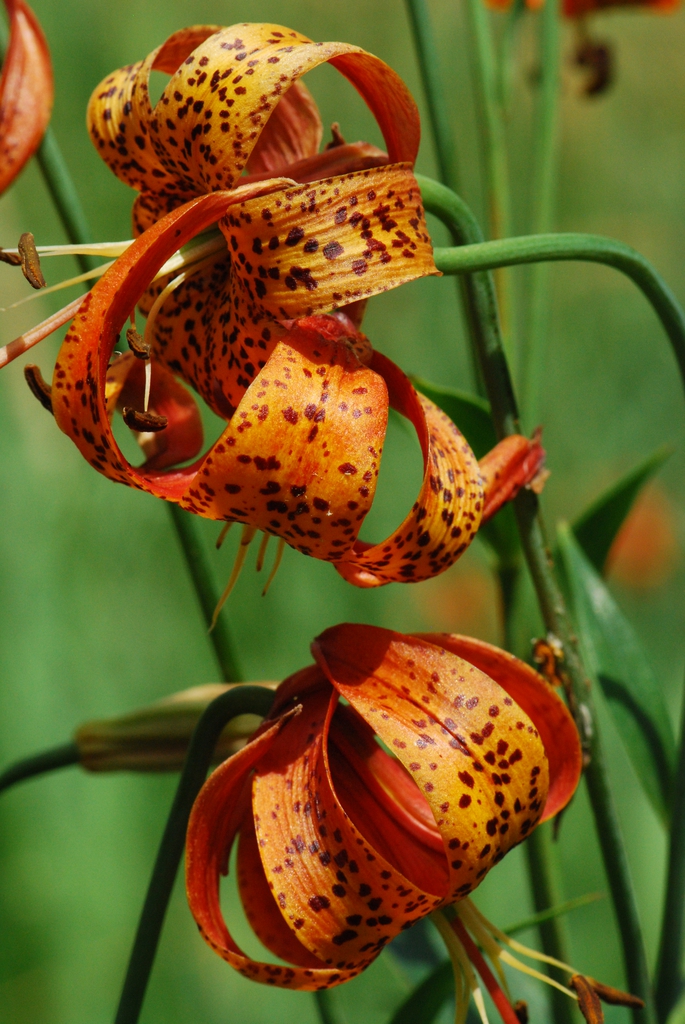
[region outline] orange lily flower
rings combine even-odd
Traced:
[[[301,670],[281,684],[271,713],[249,744],[214,771],[197,797],[187,833],[186,874],[189,904],[204,938],[221,957],[248,978],[275,986],[312,990],[339,984],[362,972],[396,934],[442,907],[457,903],[462,909],[456,931],[465,924],[481,944],[486,927],[466,899],[492,867],[539,824],[559,812],[571,800],[580,776],[582,759],[577,731],[565,704],[544,679],[517,658],[482,641],[448,634],[405,635],[370,626],[347,624],[328,629],[311,646],[317,665]],[[219,903],[220,876],[225,873],[238,836],[237,883],[249,922],[262,944],[292,967],[260,963],[243,953],[230,934]]]
[[[54,93],[52,70],[49,51],[44,35],[32,10],[23,0],[4,0],[10,23],[10,38],[0,78],[0,194],[4,191],[19,173],[38,147],[50,120]]]
[[[96,89],[89,106],[89,126],[102,154],[118,176],[141,191],[133,207],[136,237],[83,300],[58,356],[51,390],[31,367],[28,382],[91,464],[109,478],[157,495],[206,518],[244,524],[239,565],[256,530],[262,530],[306,554],[334,562],[340,574],[359,587],[423,580],[447,569],[470,543],[480,523],[538,474],[545,455],[537,439],[509,438],[478,465],[462,435],[437,407],[417,393],[395,364],[374,350],[357,328],[367,297],[435,271],[418,185],[411,170],[421,134],[416,106],[401,80],[382,61],[349,44],[317,44],[276,25],[243,25],[228,29],[194,28],[177,33],[147,59],[110,76]],[[399,529],[381,545],[356,539],[374,496],[390,404],[413,422],[423,450],[424,482],[417,501]],[[321,127],[315,104],[297,77],[328,59],[361,91],[383,131],[390,156],[364,143],[338,144],[318,155]],[[175,375],[191,385],[229,425],[202,458],[179,469],[171,468],[197,458],[203,444],[199,411]],[[118,406],[148,458],[135,469],[120,452],[109,421]],[[138,304],[148,312],[144,336],[126,331],[132,351],[110,362],[117,340]],[[173,75],[154,110],[149,105],[146,82],[153,68]]]

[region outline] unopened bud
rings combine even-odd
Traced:
[[[205,684],[181,691],[152,704],[120,717],[87,722],[77,730],[74,739],[79,751],[79,760],[83,767],[91,771],[108,771],[125,770],[143,772],[173,772],[182,768],[193,731],[200,717],[211,701],[238,684]],[[216,744],[214,760],[217,764],[239,750],[260,724],[261,718],[253,713],[235,716],[226,726]],[[254,684],[272,689],[276,689],[277,683],[265,682]]]

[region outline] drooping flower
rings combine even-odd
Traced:
[[[461,434],[433,404],[418,395],[394,363],[373,350],[357,327],[367,297],[435,271],[419,189],[411,170],[420,137],[417,108],[400,79],[383,62],[348,44],[317,44],[278,26],[247,25],[224,29],[197,28],[179,32],[144,61],[113,74],[95,90],[89,109],[90,132],[113,171],[141,192],[133,208],[137,237],[83,300],[59,354],[51,391],[31,366],[28,381],[93,467],[115,480],[154,493],[208,519],[244,524],[242,552],[258,529],[307,554],[334,562],[341,575],[358,586],[421,580],[446,570],[469,544],[480,522],[537,475],[544,454],[537,440],[509,439],[479,466]],[[401,527],[381,545],[356,539],[374,496],[390,404],[411,420],[417,431],[425,460],[421,494]],[[314,102],[297,77],[328,59],[357,86],[378,119],[389,155],[365,144],[338,145],[317,155],[322,130]],[[178,470],[171,468],[197,457],[203,444],[199,412],[174,375],[184,378],[229,425],[203,458]],[[109,421],[118,405],[148,458],[137,470],[118,449]],[[132,326],[126,333],[133,350],[110,363],[116,341],[139,304],[148,314],[143,337]],[[153,111],[148,100],[148,77],[153,68],[173,75]]]
[[[48,47],[39,24],[30,7],[22,0],[4,0],[10,23],[9,43],[0,75],[0,194],[4,191],[19,173],[38,147],[50,119],[54,94],[52,69]]]
[[[371,963],[396,934],[437,909],[462,902],[511,848],[566,805],[578,784],[582,755],[574,723],[562,700],[540,676],[516,658],[479,640],[444,634],[411,637],[370,626],[344,625],[327,630],[311,646],[318,664],[295,674],[279,686],[273,711],[252,740],[211,775],[194,805],[187,836],[187,889],[190,906],[204,938],[226,961],[248,978],[285,988],[316,989],[348,981]],[[292,967],[255,962],[236,945],[220,908],[219,888],[237,838],[237,884],[250,925],[266,948]]]

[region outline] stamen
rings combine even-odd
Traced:
[[[133,243],[133,239],[120,242],[114,242],[79,244],[36,246],[36,252],[43,258],[55,256],[82,255],[104,256],[117,257],[123,254]],[[10,255],[18,254],[18,249],[5,249],[0,251]]]
[[[0,312],[6,312],[43,296],[54,293],[72,286],[102,276],[113,264],[113,260],[94,269],[71,278],[62,281],[52,286],[42,289],[39,294],[33,293],[18,300],[7,307],[0,307]]]
[[[604,1015],[598,995],[587,979],[581,975],[576,974],[571,979],[570,983],[577,992],[579,1007],[588,1024],[603,1024],[604,1020]]]
[[[258,553],[256,563],[256,571],[260,573],[263,567],[264,559],[267,548],[271,535],[264,532]]]
[[[0,261],[13,266],[17,266],[21,265],[21,257],[16,253],[10,250],[7,250],[0,248]]]
[[[509,1000],[498,984],[494,976],[488,967],[482,955],[459,919],[455,918],[452,922],[452,927],[461,942],[466,953],[480,975],[505,1024],[519,1024],[518,1018]]]
[[[473,913],[498,941],[510,947],[523,955],[557,967],[571,975],[576,973],[573,968],[561,961],[532,949],[519,942],[499,929],[485,918],[472,901],[467,898],[459,906],[460,914],[464,909],[468,913]]]
[[[229,531],[234,524],[234,521],[230,521],[225,524],[220,532],[216,542],[216,546],[217,550],[220,549]]]
[[[143,337],[136,331],[135,324],[126,331],[126,338],[129,348],[138,359],[149,360],[151,350],[149,344],[146,343]]]
[[[587,980],[602,1001],[608,1004],[628,1007],[634,1009],[640,1009],[644,1008],[644,1001],[639,997],[634,995],[603,984],[591,977],[586,976]]]
[[[0,369],[38,343],[74,317],[78,311],[83,301],[83,296],[81,296],[38,325],[7,344],[0,349]]]
[[[340,126],[338,122],[333,122],[331,125],[331,131],[332,139],[325,147],[325,152],[340,146],[345,145],[345,140],[340,130]]]
[[[455,969],[455,979],[457,963],[463,973],[481,1018],[482,1024],[489,1024],[482,992],[479,985],[468,955],[464,947],[444,915],[439,911],[435,911],[431,917],[446,945]],[[517,1022],[511,1022],[507,1021],[506,1024],[517,1024]]]
[[[46,287],[46,283],[41,270],[39,256],[36,249],[34,237],[31,232],[26,232],[21,235],[18,245],[18,252],[23,273],[25,277],[31,286],[36,289],[42,289]]]
[[[27,364],[24,368],[24,375],[27,383],[32,393],[46,410],[53,414],[51,394],[51,387],[44,379],[38,366],[34,364]]]
[[[145,365],[145,382],[144,405],[144,410],[145,414],[148,414],[149,403],[151,387],[151,373],[152,367],[151,360],[148,360]]]
[[[262,593],[263,598],[267,594],[280,566],[285,546],[285,542],[281,537],[279,539],[273,566]]]
[[[129,407],[124,407],[122,414],[124,421],[129,428],[138,432],[157,432],[165,429],[168,424],[167,417],[148,412],[141,412]]]
[[[244,524],[240,544],[228,583],[214,611],[211,624],[209,628],[209,633],[214,629],[220,612],[223,606],[230,595],[238,579],[246,557],[249,546],[257,530],[257,528]]]

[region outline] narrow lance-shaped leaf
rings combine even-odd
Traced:
[[[662,821],[668,823],[671,786],[675,759],[675,745],[672,728],[659,686],[639,641],[605,584],[582,550],[569,527],[563,524],[559,529],[559,550],[581,645],[588,668],[601,687],[634,768],[648,798]]]
[[[578,542],[589,560],[598,572],[603,571],[611,546],[630,511],[641,489],[648,480],[654,476],[673,451],[669,446],[663,446],[627,473],[595,500],[573,523],[572,528]],[[463,431],[468,438],[468,431]]]

